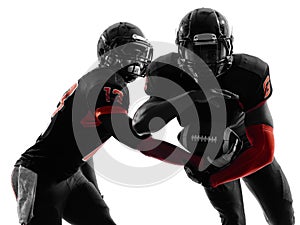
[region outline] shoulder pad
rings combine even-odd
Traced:
[[[179,54],[174,52],[172,52],[165,55],[159,57],[153,61],[151,63],[148,67],[148,74],[150,75],[157,70],[161,69],[161,68],[169,65],[173,66],[177,66],[178,62]]]
[[[257,57],[245,54],[234,54],[234,59],[236,62],[236,66],[240,68],[244,69],[250,72],[260,76],[263,76],[268,67],[268,64],[262,60]]]
[[[269,70],[268,64],[256,57],[244,54],[235,54],[234,57],[233,67],[239,69],[233,74],[238,81],[239,85],[235,87],[240,97],[240,103],[242,104],[245,111],[248,111],[258,106],[270,97],[272,93],[272,87],[270,79]]]

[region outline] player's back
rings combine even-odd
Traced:
[[[104,87],[117,88],[121,89],[125,87],[121,79],[118,79],[118,75],[108,69],[96,68],[82,77],[69,89],[64,94],[51,118],[51,122],[44,133],[40,135],[35,144],[22,154],[21,158],[17,161],[16,165],[22,165],[40,174],[50,175],[62,178],[63,179],[75,172],[82,163],[83,157],[92,151],[108,139],[110,135],[105,129],[101,127],[101,123],[95,115],[95,109],[107,106],[107,94]]]

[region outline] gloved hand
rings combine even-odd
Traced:
[[[225,129],[223,139],[222,147],[219,152],[215,159],[211,159],[208,155],[207,160],[210,164],[204,171],[199,171],[197,167],[192,162],[188,162],[184,167],[186,173],[189,178],[195,182],[201,184],[205,187],[210,189],[211,185],[209,181],[210,177],[210,175],[224,167],[230,164],[231,161],[237,156],[239,152],[242,148],[243,143],[242,142],[238,135],[229,127]]]
[[[237,155],[242,148],[243,144],[241,140],[237,134],[229,127],[227,127],[224,132],[222,148],[219,153],[217,158],[213,159],[211,159],[208,155],[207,159],[209,163],[218,168],[221,168],[229,164]]]

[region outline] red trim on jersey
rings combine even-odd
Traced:
[[[100,107],[96,109],[94,116],[91,111],[88,111],[88,112],[84,118],[80,121],[81,125],[86,128],[95,127],[99,126],[102,123],[98,117],[101,115],[110,114],[116,114],[120,113],[123,114],[127,114],[127,110],[124,109],[124,108],[117,106],[103,106],[105,107]]]
[[[59,111],[64,107],[64,102],[65,104],[66,99],[74,93],[78,86],[78,83],[76,83],[72,85],[64,94],[61,99],[59,104],[57,108],[52,115],[53,118],[58,112]]]
[[[126,114],[128,113],[127,110],[121,107],[117,106],[105,106],[97,108],[95,112],[95,116],[98,118],[100,115],[111,114]]]
[[[98,118],[93,115],[91,111],[88,111],[88,112],[84,118],[80,121],[81,125],[86,128],[95,127],[99,126],[101,123],[101,122]]]
[[[184,165],[188,162],[196,168],[198,168],[201,158],[186,151],[176,146],[164,141],[160,140],[153,139],[152,137],[148,137],[148,138],[143,140],[137,145],[136,149],[137,149],[143,154],[150,157],[153,157],[162,161],[177,165]]]
[[[97,147],[91,152],[85,156],[84,156],[82,160],[84,161],[88,161],[91,157],[93,157],[94,154],[101,148],[103,144],[101,144],[101,145]]]
[[[238,103],[241,108],[244,109],[244,106],[242,102],[238,100]]]
[[[227,167],[211,175],[210,182],[212,187],[216,187],[221,184],[225,183],[247,176],[257,171],[272,162],[274,158],[274,142],[273,129],[271,126],[263,124],[256,125],[252,125],[246,128],[246,133],[249,140],[251,144],[251,147],[247,149],[240,155]]]
[[[248,110],[247,109],[247,113],[248,113],[255,110],[256,109],[260,107],[264,104],[265,104],[266,100],[265,100],[261,102],[260,103],[253,107]]]

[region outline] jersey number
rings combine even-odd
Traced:
[[[121,104],[122,104],[123,98],[123,92],[117,89],[113,89],[111,92],[111,87],[104,87],[103,89],[105,92],[105,98],[106,102],[110,102],[115,99],[115,95],[116,97],[116,101]]]
[[[68,97],[72,95],[78,86],[78,83],[76,83],[72,85],[64,94],[61,99],[57,108],[53,114],[52,113],[52,117],[53,117],[63,108],[64,104]]]
[[[263,84],[264,92],[265,96],[264,94],[264,98],[266,98],[270,95],[271,89],[270,76],[267,76]]]

